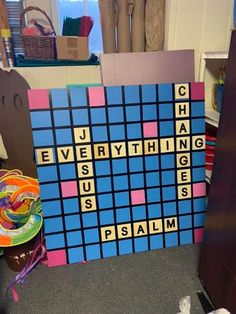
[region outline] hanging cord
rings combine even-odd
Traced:
[[[84,12],[84,16],[87,16],[88,14],[87,0],[84,0],[83,3]]]

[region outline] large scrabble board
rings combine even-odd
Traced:
[[[202,83],[184,83],[135,86],[99,87],[41,90],[29,90],[29,101],[36,161],[40,185],[44,222],[44,228],[49,266],[60,265],[180,245],[201,241],[205,216],[205,136],[204,87]]]

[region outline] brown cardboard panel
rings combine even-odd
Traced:
[[[87,60],[89,59],[88,38],[88,37],[65,36],[57,36],[56,40],[57,52],[57,59],[60,60]]]
[[[4,71],[0,69],[0,130],[8,155],[8,159],[1,161],[1,167],[3,168],[12,169],[17,168],[23,171],[24,174],[30,176],[37,177],[36,169],[33,156],[33,150],[32,133],[28,105],[27,90],[30,88],[26,80],[18,73],[14,70],[9,71]]]
[[[102,81],[104,86],[124,85],[149,84],[168,83],[195,82],[194,55],[194,50],[179,50],[177,51],[142,52],[131,53],[102,54],[100,57],[101,65],[101,71]]]

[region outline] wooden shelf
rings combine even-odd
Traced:
[[[205,112],[206,118],[206,123],[207,123],[217,128],[219,124],[220,113],[212,109],[213,110],[206,110],[206,114]]]
[[[201,54],[200,66],[199,75],[199,81],[202,82],[204,81],[206,69],[206,60],[228,59],[228,52],[224,51],[203,51]]]
[[[212,174],[212,170],[206,170],[206,181],[210,184]]]

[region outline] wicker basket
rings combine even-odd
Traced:
[[[47,60],[52,60],[56,59],[56,37],[54,36],[49,36],[23,35],[23,31],[24,17],[27,12],[34,10],[41,12],[46,18],[48,21],[51,27],[55,34],[55,29],[50,18],[45,11],[37,7],[33,6],[29,6],[23,10],[20,16],[21,37],[23,45],[24,53],[26,59]]]

